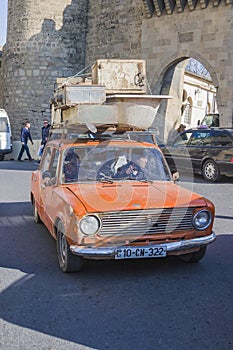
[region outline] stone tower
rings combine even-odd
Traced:
[[[4,72],[4,105],[10,117],[14,139],[18,137],[20,131],[18,127],[28,119],[31,123],[32,133],[35,139],[40,137],[42,122],[43,118],[50,118],[50,110],[49,99],[52,95],[56,78],[72,76],[81,70],[85,64],[85,46],[87,22],[87,13],[88,1],[84,0],[65,0],[61,1],[53,0],[49,1],[41,0],[36,2],[33,0],[8,0],[8,20],[7,41],[4,50],[3,60]]]

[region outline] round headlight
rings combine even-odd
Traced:
[[[212,220],[212,216],[210,212],[206,210],[201,210],[194,215],[193,219],[193,223],[194,227],[198,230],[203,230],[207,228],[210,224]]]
[[[89,215],[90,216],[85,216],[80,222],[80,228],[83,233],[87,235],[92,235],[96,233],[99,229],[100,227],[100,223],[99,219],[95,216]]]

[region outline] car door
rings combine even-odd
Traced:
[[[209,129],[204,130],[200,129],[198,130],[194,130],[190,138],[190,140],[188,146],[187,146],[190,157],[191,163],[194,171],[196,172],[200,172],[201,170],[203,159],[207,158],[208,157],[212,154],[212,139],[211,130]]]
[[[163,152],[171,170],[172,171],[188,170],[192,168],[192,166],[188,150],[189,141],[192,134],[192,130],[187,130],[179,135],[171,144],[172,145],[166,145],[165,148],[161,148]]]
[[[59,160],[60,156],[59,154],[59,150],[52,147],[47,147],[45,151],[46,153],[43,158],[43,161],[40,168],[40,199],[41,203],[40,204],[42,208],[41,218],[49,230],[52,231],[53,222],[57,212],[56,207],[57,200],[56,199],[56,193],[54,190],[57,185],[59,165]]]
[[[228,167],[228,165],[233,156],[233,140],[227,130],[223,130],[219,129],[220,130],[213,129],[212,132],[212,136],[213,146],[211,154],[212,154],[212,158],[220,165],[222,170],[225,172],[225,171]]]

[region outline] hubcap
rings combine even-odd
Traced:
[[[207,163],[205,169],[205,174],[207,178],[212,179],[214,178],[216,174],[216,170],[215,167],[213,163]]]

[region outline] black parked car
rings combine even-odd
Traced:
[[[222,175],[233,176],[233,129],[211,128],[193,128],[183,132],[173,140],[171,144],[167,145],[160,145],[161,149],[163,152],[172,172],[186,170],[191,170],[195,173],[201,174],[205,180],[214,182],[219,181]]]

